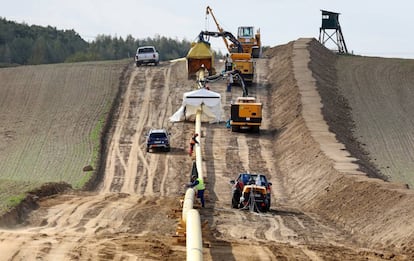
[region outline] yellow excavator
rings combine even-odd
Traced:
[[[243,77],[246,84],[252,84],[255,72],[255,63],[252,58],[252,47],[250,44],[246,44],[250,41],[244,36],[240,38],[242,41],[239,40],[230,33],[225,31],[219,24],[216,18],[213,13],[212,9],[207,5],[206,12],[206,16],[211,15],[218,29],[218,33],[214,33],[209,36],[221,36],[226,47],[229,52],[234,65],[234,70],[238,70]],[[230,43],[226,40],[228,39],[232,42]],[[245,47],[242,43],[246,43]],[[260,34],[259,37],[260,40]]]
[[[233,47],[230,56],[233,62],[233,70],[238,71],[243,78],[246,84],[251,84],[253,81],[255,68],[255,64],[251,57],[251,55],[247,53],[243,53],[243,48],[241,44],[234,35],[229,32],[223,31],[224,32],[219,32],[201,31],[199,35],[199,42],[203,42],[208,43],[209,37],[222,37],[227,43],[227,39],[232,42]]]
[[[254,31],[254,27],[252,26],[239,26],[238,29],[237,40],[241,43],[243,48],[243,52],[251,54],[253,58],[260,58],[262,50],[261,43],[260,33],[260,29],[258,29],[255,34]]]
[[[238,26],[237,40],[242,44],[243,49],[243,53],[249,53],[252,58],[260,58],[262,50],[260,28],[254,33],[254,26]],[[216,25],[219,32],[223,32],[224,30],[220,25],[214,15],[213,11],[210,6],[207,6],[206,11],[206,16],[211,15]],[[224,42],[226,46],[229,51],[235,47],[233,45],[229,45],[225,38],[223,37]]]

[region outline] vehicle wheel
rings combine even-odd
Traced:
[[[239,208],[240,200],[240,194],[241,194],[239,190],[235,190],[232,197],[232,208],[237,208],[235,209]]]
[[[166,152],[170,152],[171,149],[170,148],[166,148],[165,150]]]
[[[260,127],[258,126],[252,126],[251,130],[256,133],[259,133],[260,131]]]
[[[159,64],[158,60],[157,62],[154,63],[155,66],[158,66]]]
[[[146,150],[148,153],[150,149],[148,148]]]
[[[264,207],[260,206],[259,208],[259,212],[267,212],[268,208],[267,210],[267,206],[262,206]]]
[[[253,48],[252,51],[252,58],[260,58],[260,49],[258,48]]]

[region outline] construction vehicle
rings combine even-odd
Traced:
[[[248,97],[248,90],[245,85],[243,78],[237,70],[230,71],[224,72],[219,75],[214,75],[206,77],[204,84],[210,82],[214,82],[229,76],[229,74],[232,74],[234,81],[239,83],[242,88],[243,92],[242,97],[237,97],[235,102],[231,103],[230,110],[230,118],[227,123],[231,128],[233,132],[244,130],[250,130],[255,132],[259,132],[262,120],[262,103],[258,102],[255,97]]]
[[[219,24],[213,13],[212,9],[208,6],[207,5],[206,12],[206,17],[210,14],[212,16],[215,23],[219,32],[222,33],[224,32],[224,30]],[[225,36],[222,36],[222,37],[227,49],[229,50],[229,46],[227,40],[226,42]]]
[[[233,133],[245,129],[250,130],[254,132],[259,132],[262,120],[262,103],[256,101],[256,97],[238,97],[235,102],[231,104],[230,121],[230,125]]]
[[[232,33],[226,31],[218,32],[205,31],[201,31],[199,35],[199,42],[209,43],[209,37],[222,37],[229,49],[230,55],[234,65],[233,68],[234,70],[239,71],[244,80],[246,84],[251,84],[253,81],[255,69],[255,63],[251,57],[250,53],[243,53],[243,48],[241,44],[237,39]],[[227,43],[227,39],[232,42],[231,48]]]
[[[270,209],[271,201],[271,189],[272,183],[268,181],[265,175],[261,174],[241,173],[237,179],[229,181],[232,185],[232,200],[231,204],[232,208],[248,209],[251,211],[265,212]]]
[[[260,58],[262,49],[261,44],[260,29],[254,33],[254,26],[239,26],[238,29],[237,40],[241,43],[243,50],[242,52],[250,54],[252,58]],[[206,16],[211,15],[216,25],[219,32],[224,32],[224,29],[220,25],[215,17],[212,9],[207,5],[206,12]],[[230,46],[224,37],[223,39],[227,49],[231,52],[230,50],[233,49],[234,45],[230,44]]]
[[[238,77],[238,74],[233,72],[229,72],[234,74],[236,80],[238,80],[242,88],[243,92],[242,97],[237,97],[235,102],[232,103],[230,107],[230,115],[229,124],[233,132],[244,130],[244,129],[253,131],[254,132],[259,132],[262,120],[262,103],[258,102],[255,97],[249,97],[247,89],[241,77]]]
[[[250,53],[253,59],[254,58],[260,58],[262,50],[261,43],[260,32],[260,28],[255,34],[254,31],[254,27],[252,26],[239,26],[238,29],[237,39],[241,44],[243,48],[243,52],[246,53]]]

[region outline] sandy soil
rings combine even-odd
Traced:
[[[260,134],[230,132],[223,124],[203,124],[201,141],[205,168],[205,179],[208,192],[206,208],[199,210],[203,221],[209,224],[202,236],[206,244],[203,253],[206,260],[413,260],[414,235],[413,230],[414,194],[400,186],[368,178],[329,131],[320,110],[322,104],[315,90],[330,86],[324,83],[325,60],[330,58],[330,53],[308,39],[301,40],[271,49],[267,54],[267,58],[258,60],[256,83],[249,92],[264,103],[264,121]],[[0,256],[7,260],[185,260],[185,246],[174,237],[178,217],[179,199],[184,191],[183,186],[189,179],[192,162],[186,151],[194,125],[190,122],[171,124],[167,120],[180,105],[183,92],[191,90],[193,82],[187,80],[185,63],[178,62],[137,68],[131,66],[129,78],[112,126],[102,182],[93,192],[70,192],[42,198],[33,204],[38,206],[20,226],[0,229]],[[268,213],[253,213],[230,208],[231,191],[229,181],[242,171],[266,173],[273,185],[272,206]],[[145,153],[145,133],[152,127],[166,127],[172,132],[172,151],[168,153]],[[225,82],[210,84],[211,89],[222,94],[225,113],[229,115],[229,103],[242,93],[239,87],[233,87],[232,93],[225,93]]]
[[[409,184],[410,188],[414,188],[414,176],[412,171],[414,167],[414,126],[413,117],[414,105],[413,101],[414,97],[414,60],[388,59],[361,57],[340,57],[337,64],[338,70],[338,88],[348,101],[351,108],[352,117],[355,121],[355,127],[354,136],[360,140],[364,149],[368,152],[374,166],[392,181]]]

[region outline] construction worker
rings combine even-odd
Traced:
[[[192,175],[191,180],[191,182],[187,187],[195,188],[197,191],[197,196],[200,200],[203,209],[205,207],[205,203],[204,196],[205,186],[203,181],[201,178],[197,178],[196,175]]]
[[[192,155],[194,147],[195,144],[199,144],[199,143],[196,138],[198,135],[198,133],[194,133],[194,134],[191,139],[190,142],[190,153],[189,151],[190,156]]]
[[[227,82],[227,92],[231,92],[231,90],[233,82],[233,76],[230,72],[228,75]]]
[[[232,58],[228,55],[230,54],[226,54],[225,61],[225,71],[232,71],[233,63]]]

